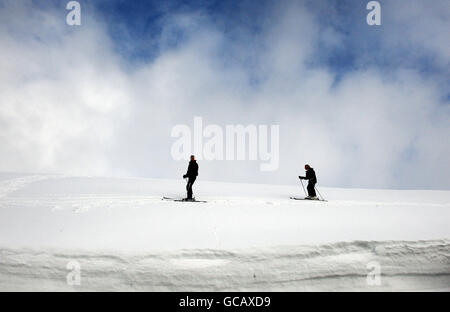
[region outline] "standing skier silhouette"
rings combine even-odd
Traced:
[[[317,181],[316,175],[314,169],[312,168],[307,164],[305,165],[306,175],[304,176],[299,176],[299,179],[304,180],[308,180],[307,190],[308,192],[308,196],[304,199],[318,199],[316,195],[315,189],[315,185]]]
[[[187,196],[186,201],[192,201],[194,200],[192,196],[193,194],[192,187],[198,175],[198,171],[199,167],[195,159],[195,155],[191,155],[190,157],[190,161],[188,166],[187,173],[182,177],[184,178],[188,178],[188,181],[186,187],[187,192]]]

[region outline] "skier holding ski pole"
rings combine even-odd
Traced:
[[[301,180],[308,180],[307,191],[308,191],[308,195],[305,199],[317,200],[318,199],[316,195],[315,189],[315,185],[317,181],[316,175],[314,169],[312,168],[307,164],[305,165],[306,175],[304,176],[299,176],[300,181]]]

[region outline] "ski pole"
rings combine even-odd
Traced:
[[[307,196],[306,191],[303,184],[302,179],[300,179],[303,190],[304,190],[305,196]]]
[[[325,200],[323,196],[321,194],[316,186],[315,187],[315,188],[319,195],[322,199],[323,200]]]

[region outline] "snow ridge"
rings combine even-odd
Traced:
[[[320,245],[290,246],[227,250],[197,249],[149,253],[125,253],[65,250],[0,249],[0,290],[87,291],[106,290],[123,291],[272,291],[359,290],[377,291],[382,290],[450,290],[450,239],[427,241],[365,241],[343,242]],[[77,261],[81,268],[81,286],[69,286],[65,279],[70,271],[66,267],[70,261]],[[367,285],[368,263],[379,263],[381,273],[381,285]]]
[[[28,176],[19,177],[11,179],[6,179],[0,180],[0,198],[8,196],[8,194],[12,193],[23,188],[28,185],[32,183],[44,180],[51,178],[53,176],[45,175],[26,175]]]

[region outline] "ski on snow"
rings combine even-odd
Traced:
[[[205,203],[208,201],[194,200],[196,199],[192,200],[188,200],[176,198],[166,197],[165,196],[161,199],[164,200],[169,200],[177,202],[189,202],[194,203],[198,202],[199,203]]]
[[[313,201],[318,201],[327,202],[327,200],[321,199],[310,199],[306,198],[294,197],[290,197],[290,199],[297,200]]]
[[[207,203],[207,201],[199,200],[190,200],[190,201],[183,199],[168,197],[164,196],[163,198],[162,196],[162,200],[168,200],[178,202],[182,202],[203,203]],[[290,197],[290,199],[295,200],[314,201],[328,202],[326,201],[328,200],[318,199],[311,199],[296,197]]]

